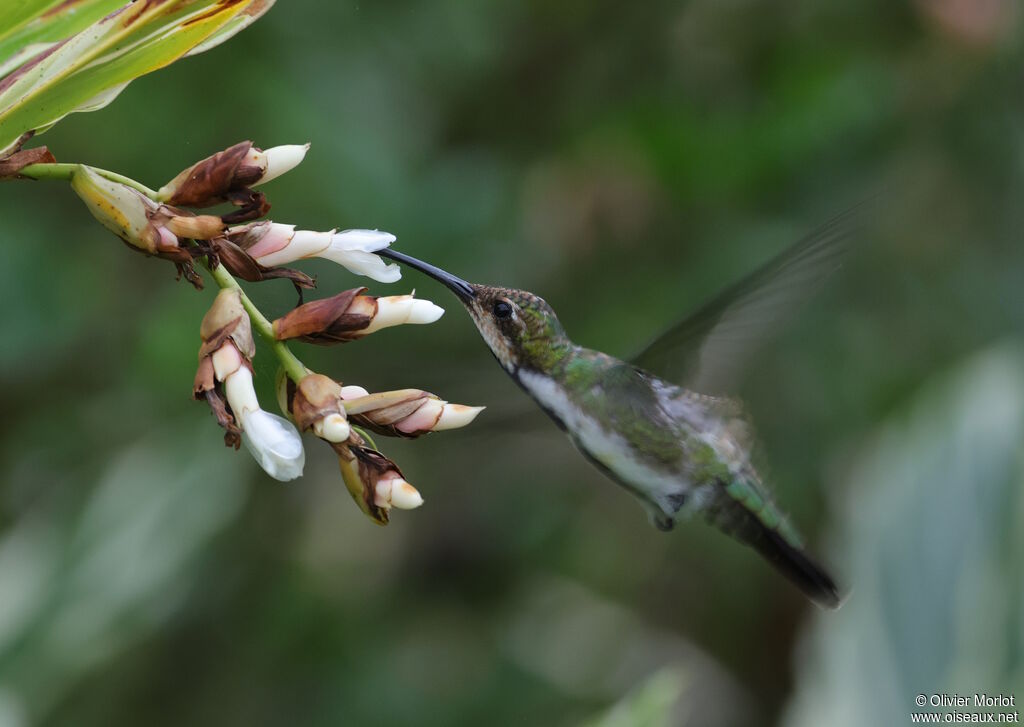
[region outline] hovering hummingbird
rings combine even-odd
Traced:
[[[744,358],[778,319],[841,264],[854,215],[852,210],[824,225],[663,333],[630,362],[576,344],[569,338],[552,308],[541,297],[525,291],[470,283],[434,266],[388,248],[377,253],[420,271],[448,287],[464,305],[489,348],[504,369],[566,433],[586,459],[641,501],[658,529],[669,531],[682,516],[698,512],[720,529],[752,547],[819,605],[835,609],[841,602],[834,580],[805,553],[800,537],[777,508],[751,461],[752,433],[738,400],[722,396]]]

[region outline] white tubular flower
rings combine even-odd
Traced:
[[[365,335],[384,328],[405,324],[428,324],[436,321],[445,313],[444,309],[428,300],[415,298],[410,295],[377,297],[377,312],[367,327],[360,332]]]
[[[441,431],[459,428],[466,426],[475,420],[475,418],[487,407],[479,406],[470,406],[466,405],[445,403],[441,415],[432,428],[432,431]]]
[[[264,170],[263,174],[252,186],[256,186],[270,181],[292,170],[302,162],[311,144],[307,143],[302,145],[280,145],[264,150],[250,149],[245,162]]]
[[[485,407],[479,407],[448,403],[438,399],[428,399],[422,406],[411,415],[394,424],[401,432],[412,433],[423,431],[442,431],[464,427],[471,423]]]
[[[388,246],[397,239],[392,234],[375,230],[355,230],[318,232],[303,230],[295,230],[295,226],[278,223],[260,223],[253,226],[245,226],[228,230],[228,237],[236,236],[249,255],[266,268],[291,263],[300,259],[318,257],[330,260],[345,267],[351,272],[369,277],[379,282],[392,283],[402,278],[398,264],[386,264],[383,259],[373,253]]]
[[[380,480],[375,484],[374,497],[375,504],[379,507],[386,509],[393,507],[406,510],[418,508],[424,503],[424,499],[415,487],[400,477]]]
[[[253,384],[252,375],[247,366],[242,365],[228,374],[224,381],[225,396],[243,432],[243,442],[267,474],[280,481],[289,481],[301,476],[304,465],[304,451],[299,433],[293,425],[283,418],[260,409]]]

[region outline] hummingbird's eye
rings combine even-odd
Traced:
[[[513,312],[513,309],[511,304],[504,300],[498,300],[493,307],[493,313],[496,318],[501,319],[507,319],[511,317]]]

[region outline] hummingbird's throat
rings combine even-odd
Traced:
[[[483,338],[495,357],[506,371],[513,375],[518,367],[518,359],[513,348],[506,337],[492,325],[478,323],[478,328]]]

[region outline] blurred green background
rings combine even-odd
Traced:
[[[1014,0],[606,2],[420,1],[322,3],[291,0],[221,47],[136,81],[106,110],[71,116],[41,138],[61,160],[97,164],[157,187],[193,161],[245,138],[264,146],[312,141],[305,163],[266,187],[275,220],[311,229],[374,227],[397,233],[400,249],[473,279],[542,293],[578,342],[625,356],[694,306],[837,212],[880,190],[885,204],[847,267],[758,357],[743,388],[763,443],[760,456],[784,508],[853,595],[839,613],[818,612],[751,552],[698,522],[667,535],[655,531],[632,499],[593,470],[501,371],[447,291],[415,274],[373,293],[418,292],[450,309],[436,325],[385,331],[352,346],[297,351],[310,367],[373,390],[417,386],[487,410],[470,429],[382,444],[428,501],[382,530],[360,514],[342,485],[333,452],[308,442],[306,477],[285,486],[268,479],[245,453],[225,449],[212,416],[190,398],[200,319],[213,295],[174,281],[171,266],[130,253],[60,183],[5,183],[0,190],[0,336],[0,725],[857,725],[908,724],[916,693],[1024,693],[1024,245],[1024,52],[1020,6]],[[295,299],[284,281],[249,288],[265,311],[279,316]],[[317,260],[305,266],[327,294],[365,282]],[[275,364],[264,348],[254,361],[268,402]]]

